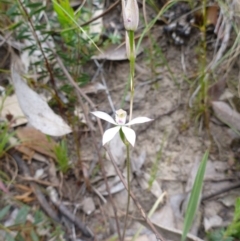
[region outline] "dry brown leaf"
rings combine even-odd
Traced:
[[[172,228],[176,226],[175,225],[174,211],[171,206],[168,200],[165,205],[160,209],[158,210],[152,215],[151,220],[152,221],[166,227]]]
[[[16,150],[23,154],[23,158],[22,156],[23,160],[29,161],[27,162],[30,163],[35,153],[33,150],[25,146],[21,145],[18,145],[14,147]]]
[[[21,190],[29,192],[30,191],[31,191],[33,190],[29,187],[21,184],[15,184],[15,187]]]
[[[167,240],[181,240],[182,231],[174,228],[170,228],[168,227],[162,226],[154,222],[152,222],[152,223],[160,234]],[[205,241],[191,234],[188,234],[185,240],[188,241]],[[145,220],[139,219],[134,218],[135,220],[139,222],[146,227],[150,229],[151,229],[148,225]]]
[[[16,132],[17,137],[20,139],[22,144],[16,147],[18,150],[26,155],[30,158],[32,158],[35,151],[36,152],[48,156],[54,159],[56,159],[54,152],[54,149],[56,145],[57,145],[55,141],[50,138],[48,138],[41,132],[32,127],[27,126],[22,128],[18,128]]]
[[[58,186],[59,184],[59,180],[57,176],[57,170],[55,164],[54,166],[54,162],[51,161],[49,165],[48,171],[49,177],[50,182],[54,185]]]
[[[28,123],[27,122],[27,120],[24,115],[18,103],[17,97],[14,93],[14,95],[6,97],[6,98],[3,104],[3,109],[2,109],[0,117],[4,119],[5,120],[7,120],[7,115],[11,115],[13,119],[11,122],[13,127],[14,127]],[[0,97],[0,103],[1,105],[3,101],[3,97]]]
[[[120,46],[116,45],[112,45],[110,46],[104,51],[98,55],[97,56],[93,56],[92,59],[102,60],[103,59],[114,61],[118,61],[125,60],[129,59],[127,57],[125,44],[121,44]],[[136,54],[139,55],[142,51],[143,53],[143,49],[141,46]]]
[[[225,124],[236,130],[240,130],[240,114],[231,108],[229,105],[224,102],[218,101],[213,101],[212,104],[213,109],[216,116]]]
[[[207,11],[206,15],[207,13],[206,19],[207,17],[207,23],[208,25],[212,25],[216,26],[217,20],[218,20],[219,12],[219,6],[215,5],[207,7]]]
[[[108,182],[110,189],[110,193],[112,194],[117,193],[123,190],[124,189],[124,185],[123,184],[118,176],[116,176],[112,178],[108,178]],[[98,192],[102,193],[101,194],[105,196],[109,194],[108,193],[106,189],[106,185],[105,182],[102,182],[98,188],[97,187]]]
[[[18,200],[19,201],[21,201],[27,203],[31,202],[31,201],[35,200],[35,197],[31,197],[31,193],[32,195],[33,193],[34,192],[31,191],[27,192],[21,195],[14,196],[14,198]]]
[[[211,100],[214,101],[218,101],[222,94],[223,94],[226,87],[226,77],[224,77],[218,81],[211,86],[210,87],[208,90],[208,94]]]
[[[145,190],[149,189],[150,185],[149,187],[149,181],[151,178],[151,176],[149,174],[144,172],[143,175],[137,178],[139,184],[143,190]],[[158,180],[154,180],[151,186],[151,189],[150,190],[153,195],[157,198],[159,198],[161,195],[162,194],[162,190],[158,182],[156,181]]]
[[[104,90],[107,88],[100,83],[96,82],[97,83],[91,83],[86,85],[82,87],[81,88],[82,91],[86,94],[95,93],[95,94],[99,91]]]

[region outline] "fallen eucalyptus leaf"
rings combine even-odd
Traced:
[[[106,89],[106,87],[100,83],[96,82],[97,83],[91,83],[86,85],[82,87],[81,88],[84,93],[87,94],[95,93],[95,94],[99,91],[107,90]]]
[[[23,80],[20,74],[21,72],[21,64],[18,59],[17,60],[15,56],[15,61],[12,65],[11,74],[13,83],[20,107],[31,125],[42,132],[49,135],[54,136],[60,136],[65,135],[71,132],[71,128],[67,125],[61,117],[55,114],[51,108],[48,105],[38,94],[28,87],[28,86]]]
[[[102,60],[103,59],[114,61],[116,61],[127,60],[128,58],[127,56],[125,44],[121,44],[120,46],[114,45],[109,46],[108,48],[99,54],[95,56],[92,57],[92,59]],[[143,48],[141,47],[140,47],[136,55],[138,55],[143,52]]]
[[[142,170],[141,169],[146,159],[146,151],[144,150],[142,150],[140,154],[137,158],[132,157],[131,160],[132,160],[131,163],[132,171],[136,176],[140,176],[142,174]]]
[[[150,178],[151,180],[151,176],[147,173],[143,173],[143,175],[142,176],[137,178],[137,180],[139,184],[143,190],[150,189],[151,193],[157,198],[162,194],[162,190],[158,182],[156,181],[158,180],[154,180],[150,188],[149,183]]]
[[[171,240],[176,241],[174,240],[179,240],[181,239],[182,231],[179,230],[174,228],[171,228],[159,225],[157,223],[153,222],[152,223],[155,227],[158,232],[167,240]],[[186,241],[205,241],[191,234],[188,234],[186,238]],[[138,219],[134,218],[134,220],[138,221],[140,223],[144,226],[150,229],[151,229],[148,225],[145,220],[141,219]]]
[[[21,151],[20,147],[28,148],[29,150],[29,154],[32,150],[33,154],[36,152],[52,158],[57,159],[55,155],[54,150],[57,144],[53,139],[49,138],[48,138],[41,132],[32,127],[26,126],[25,127],[19,128],[17,129],[16,134],[19,139],[20,139],[20,144],[15,148],[20,151]],[[25,155],[28,153],[24,153]]]
[[[113,177],[115,178],[109,178],[108,180],[108,184],[110,188],[110,193],[112,194],[117,193],[123,190],[124,189],[124,185],[123,184],[118,176]],[[106,186],[105,182],[103,183],[97,188],[98,192],[100,192],[102,195],[107,196],[108,194],[107,189],[106,191]]]
[[[116,159],[116,164],[120,167],[124,167],[125,163],[125,161],[126,157],[125,157],[124,153],[126,153],[126,147],[123,143],[120,137],[120,135],[117,135],[110,141],[109,146],[109,147],[114,158],[115,161]],[[109,161],[110,159],[107,153],[107,157]]]

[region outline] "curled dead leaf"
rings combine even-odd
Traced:
[[[212,101],[212,107],[216,116],[219,117],[217,118],[223,122],[223,123],[236,130],[240,130],[240,114],[234,110],[227,104],[225,102],[217,101]]]

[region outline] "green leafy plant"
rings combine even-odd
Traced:
[[[6,152],[8,150],[12,147],[8,145],[10,138],[14,136],[15,132],[11,132],[10,134],[9,129],[9,128],[7,124],[5,123],[1,123],[0,126],[0,157],[2,157]]]
[[[208,241],[232,241],[235,239],[232,237],[226,237],[224,229],[218,229],[220,230],[215,230],[209,233],[208,233],[207,237]]]
[[[234,238],[240,239],[240,198],[237,198],[235,205],[235,208],[233,220],[231,224],[229,225],[224,234],[225,236],[230,237],[230,236],[232,237],[236,237]]]
[[[201,191],[202,191],[203,182],[206,166],[208,158],[208,151],[206,151],[203,157],[199,167],[198,170],[194,183],[190,197],[187,207],[186,213],[185,215],[183,231],[181,239],[181,241],[185,241],[187,234],[189,231],[192,225],[197,209],[199,204]]]
[[[70,167],[68,159],[68,152],[67,145],[65,140],[62,140],[54,149],[54,154],[55,152],[57,162],[59,166],[59,170],[64,173],[66,173],[69,169]]]
[[[61,237],[64,234],[60,226],[55,226],[54,222],[47,218],[43,212],[38,210],[32,210],[29,206],[18,203],[19,209],[15,219],[13,225],[6,227],[2,224],[4,220],[8,218],[11,209],[11,205],[4,206],[0,213],[0,223],[1,237],[4,237],[4,240],[9,241],[31,240],[36,241],[43,240],[44,236],[49,241],[51,236],[52,240],[62,240]],[[28,215],[32,217],[29,222]],[[42,230],[44,230],[44,235]]]
[[[108,36],[109,42],[111,42],[113,44],[120,44],[121,42],[121,35],[117,34],[110,33]]]

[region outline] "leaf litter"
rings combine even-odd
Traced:
[[[163,190],[167,192],[168,197],[165,203],[160,206],[154,215],[155,226],[168,237],[173,240],[179,240],[181,231],[175,229],[180,227],[189,192],[195,175],[188,175],[196,171],[195,159],[204,152],[208,143],[205,131],[196,134],[196,129],[190,119],[188,109],[180,107],[167,115],[160,118],[148,129],[140,132],[137,142],[138,146],[134,151],[133,162],[131,183],[134,191],[138,194],[139,201],[145,203],[144,207],[146,211],[150,210],[154,202]],[[219,118],[220,122],[212,122],[216,138],[219,142],[220,150],[224,154],[220,156],[217,148],[210,156],[207,167],[203,195],[229,186],[230,182],[237,180],[238,170],[231,170],[226,160],[229,156],[229,145],[233,139],[230,135],[226,135],[229,126],[239,131],[238,120],[240,115],[233,107],[219,99],[225,88],[225,82],[212,88],[212,107],[215,115]],[[187,93],[188,87],[181,78],[182,74],[180,51],[170,45],[166,53],[170,67],[174,70],[174,74],[179,77],[178,84],[182,85],[182,89],[178,89],[173,79],[167,75],[167,69],[162,66],[156,68],[156,72],[163,76],[157,86],[151,83],[143,88],[140,84],[145,81],[141,75],[137,76],[137,83],[142,94],[138,96],[138,100],[134,107],[134,116],[153,116],[168,111],[180,101],[187,104],[190,94]],[[17,95],[20,101],[23,97],[23,93],[28,93],[29,98],[35,100],[40,106],[40,110],[47,113],[44,119],[48,125],[47,130],[39,124],[42,120],[38,121],[38,115],[21,100],[20,105],[31,124],[44,132],[54,136],[63,135],[71,132],[70,128],[50,110],[43,101],[32,92],[23,80],[20,73],[16,71],[13,75],[16,89],[23,89]],[[226,212],[226,207],[233,207],[233,201],[238,194],[230,190],[230,194],[224,193],[219,197],[204,201],[203,224],[206,231],[220,225],[224,225],[231,220],[231,215],[223,218],[222,213]],[[128,68],[128,63],[123,61],[116,64],[113,69],[106,70],[105,74],[108,76],[108,84],[115,107],[118,109],[125,89],[119,86],[127,78]],[[91,206],[84,209],[87,214],[92,214],[86,219],[90,222],[100,221],[97,204],[95,196],[89,199],[85,197],[77,196],[79,187],[75,184],[79,174],[76,169],[74,174],[69,175],[64,191],[70,190],[74,196],[63,195],[65,199],[69,199],[73,204],[91,201]],[[126,202],[126,193],[114,170],[109,167],[110,163],[105,157],[104,164],[107,170],[108,182],[111,186],[110,190],[113,195],[118,206],[123,213]],[[58,172],[53,162],[49,162],[48,158],[53,158],[50,150],[45,150],[35,143],[42,139],[45,147],[50,147],[43,136],[29,144],[34,154],[40,153],[47,156],[46,163],[49,168],[48,178],[52,184],[60,185]],[[157,176],[155,180],[156,190],[149,189],[149,180],[152,166],[160,144],[165,138],[166,131],[168,135],[167,142],[163,149],[163,153],[158,166]],[[125,151],[119,140],[110,143],[112,151],[123,173],[125,172]],[[105,94],[98,95],[103,86],[94,86],[86,87],[86,93],[95,93],[95,100],[100,109],[109,109]],[[185,49],[185,64],[190,76],[196,69],[196,57],[193,50]],[[106,188],[102,180],[101,173],[97,172],[93,186],[98,188],[99,192],[107,196]],[[88,142],[87,148],[83,148],[81,155],[88,164],[96,158]],[[107,59],[122,60],[126,59],[122,53],[117,54],[112,50],[102,58]],[[53,116],[58,127],[54,130],[53,123],[49,123],[49,114]],[[26,192],[22,197],[27,203],[30,193]],[[189,235],[188,240],[203,240],[194,236]],[[109,199],[104,212],[104,216],[108,214]],[[197,222],[194,233],[200,228],[201,224]],[[137,60],[144,63],[144,59],[140,55]],[[29,135],[23,134],[22,140],[28,139]],[[14,118],[22,115],[14,112]],[[228,201],[225,196],[232,196]],[[150,236],[144,234],[145,240]],[[21,129],[17,129],[17,133],[21,133]],[[161,225],[159,220],[166,222]],[[40,165],[37,170],[43,170]],[[75,159],[75,163],[81,160]],[[131,209],[135,215],[134,208]],[[158,41],[162,42],[163,37]],[[227,138],[227,143],[223,143]],[[113,232],[117,231],[113,227]]]

